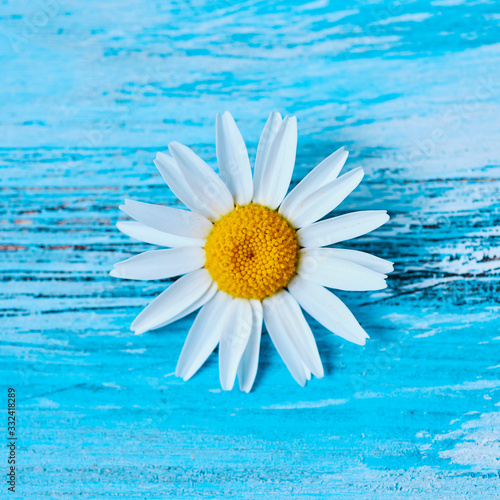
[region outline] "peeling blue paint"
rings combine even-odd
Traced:
[[[56,2],[3,2],[0,48],[2,71],[0,245],[2,387],[15,386],[18,396],[18,498],[261,498],[497,498],[500,447],[500,312],[500,168],[498,138],[500,107],[499,7],[494,3],[439,0],[394,4],[365,2],[206,2],[202,0],[167,2]],[[387,290],[369,293],[339,292],[372,338],[364,348],[349,344],[325,331],[310,318],[327,375],[303,388],[296,385],[265,334],[258,375],[252,394],[220,392],[216,354],[188,384],[172,375],[192,316],[161,330],[134,337],[128,330],[133,317],[169,282],[128,282],[110,278],[107,273],[115,262],[150,248],[119,233],[113,225],[122,217],[117,208],[125,196],[157,203],[176,204],[153,165],[154,154],[174,139],[189,144],[215,167],[215,114],[228,108],[236,118],[253,158],[260,132],[270,110],[298,115],[299,143],[294,183],[341,144],[351,151],[346,170],[362,165],[367,173],[361,186],[336,210],[388,209],[392,221],[376,232],[343,245],[396,261]]]

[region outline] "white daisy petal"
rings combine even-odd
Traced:
[[[231,390],[233,387],[239,363],[247,345],[252,328],[252,308],[248,299],[236,298],[232,302],[229,308],[228,314],[225,319],[224,325],[219,345],[219,374],[221,386],[223,390]]]
[[[203,247],[206,241],[205,239],[197,238],[189,238],[175,235],[163,232],[136,221],[119,221],[116,225],[121,232],[137,240],[156,245],[167,247],[173,247],[194,246]]]
[[[241,358],[238,368],[238,378],[240,390],[248,393],[252,388],[257,372],[261,338],[263,316],[262,303],[258,300],[249,300],[252,308],[252,330],[246,347]]]
[[[274,296],[274,300],[278,307],[278,313],[285,328],[288,333],[289,341],[293,343],[297,351],[301,356],[303,362],[308,370],[308,375],[311,371],[317,378],[322,378],[324,375],[323,367],[320,358],[314,336],[295,298],[288,292],[284,290]]]
[[[206,269],[200,269],[184,276],[180,278],[171,285],[151,302],[137,317],[132,324],[131,328],[137,335],[159,327],[184,310],[196,302],[208,289],[213,281],[209,273]]]
[[[368,336],[345,304],[332,293],[322,286],[307,280],[299,276],[295,276],[288,284],[288,289],[302,307],[321,324],[334,333],[343,338],[359,345],[364,345]]]
[[[296,228],[300,228],[315,222],[336,208],[359,184],[363,178],[364,172],[363,167],[359,167],[351,171],[323,186],[312,193],[302,201],[302,203],[294,207],[293,213],[287,217],[291,224]]]
[[[263,300],[263,311],[264,321],[268,332],[279,354],[293,377],[299,385],[304,386],[307,379],[307,370],[305,367],[300,354],[289,338],[286,325],[283,322],[283,314],[280,310],[280,304],[275,301],[273,296]]]
[[[388,287],[384,279],[388,277],[351,261],[345,260],[335,257],[335,253],[332,253],[329,248],[300,249],[299,256],[298,274],[308,280],[327,287],[350,291],[358,291],[379,290]]]
[[[297,233],[299,245],[303,247],[320,247],[355,238],[370,232],[378,228],[389,220],[389,216],[385,210],[378,210],[376,211],[363,211],[350,213],[337,217],[318,222],[300,229]]]
[[[275,138],[282,122],[282,119],[280,114],[276,112],[271,112],[261,135],[257,150],[253,177],[254,195],[254,199],[261,198],[262,181],[262,177],[269,153]]]
[[[297,122],[296,117],[287,116],[282,122],[270,149],[262,172],[259,191],[254,194],[254,200],[255,202],[269,207],[275,209],[279,206],[285,196],[289,186],[295,162],[297,139]]]
[[[193,212],[198,213],[208,218],[213,217],[213,212],[207,204],[203,202],[202,198],[193,191],[186,180],[181,170],[174,159],[170,156],[164,153],[158,152],[154,161],[156,167],[167,184],[176,197]]]
[[[186,210],[182,210],[166,206],[144,203],[128,199],[119,208],[128,215],[134,219],[148,226],[163,232],[185,237],[194,238],[206,238],[212,229],[212,224],[208,219],[201,215]]]
[[[301,206],[306,198],[325,185],[336,179],[345,163],[349,153],[342,147],[336,151],[324,160],[316,167],[301,181],[297,185],[286,197],[280,207],[279,212],[287,218],[292,217],[296,208]]]
[[[394,269],[393,263],[387,260],[375,256],[371,254],[355,250],[335,248],[328,248],[323,250],[333,257],[344,260],[349,261],[382,274],[387,274],[393,271]],[[308,251],[313,249],[303,249]]]
[[[218,289],[218,286],[216,282],[212,282],[212,283],[208,289],[200,298],[184,309],[179,313],[171,317],[166,321],[157,326],[156,329],[158,329],[168,325],[190,314],[205,305],[216,293]]]
[[[252,175],[246,146],[241,134],[231,114],[226,111],[223,115],[217,114],[216,123],[216,150],[219,169],[221,177],[227,186],[233,197],[235,204],[244,205],[250,203],[253,193]]]
[[[169,146],[170,152],[181,169],[186,181],[195,194],[212,212],[211,220],[216,220],[234,209],[234,201],[232,196],[226,185],[222,181],[218,175],[197,155],[189,148],[177,142],[172,142]]]
[[[119,278],[142,280],[149,280],[164,279],[185,274],[197,270],[204,266],[205,260],[205,250],[199,247],[184,247],[170,249],[149,251],[134,256],[124,261],[115,264],[115,268],[110,273],[111,276]]]
[[[199,312],[190,330],[185,342],[176,367],[176,376],[180,377],[186,380],[192,377],[203,364],[216,347],[220,340],[225,322],[225,318],[229,312],[229,307],[233,299],[231,296],[223,292],[219,291]]]
[[[310,381],[311,379],[311,372],[304,363],[303,361],[302,363],[302,367],[304,374],[305,378],[306,376],[306,381]]]

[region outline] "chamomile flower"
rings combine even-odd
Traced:
[[[218,345],[220,382],[223,390],[231,390],[237,375],[241,391],[250,391],[257,372],[262,327],[264,323],[275,347],[295,380],[302,386],[314,375],[320,379],[324,373],[314,336],[303,314],[302,308],[325,327],[346,340],[363,346],[368,336],[344,303],[326,288],[345,290],[376,290],[386,288],[386,274],[394,269],[390,262],[360,251],[329,247],[334,244],[369,233],[389,220],[386,211],[360,211],[320,220],[339,205],[360,183],[364,173],[360,167],[338,177],[349,153],[341,148],[328,157],[315,168],[287,195],[295,161],[297,140],[297,123],[294,117],[271,113],[259,141],[253,176],[245,143],[232,116],[227,112],[216,119],[216,150],[220,176],[189,148],[176,142],[169,144],[169,154],[157,153],[155,165],[174,194],[189,210],[127,200],[120,208],[135,221],[117,222],[118,229],[135,239],[167,248],[145,252],[115,265],[111,276],[139,280],[158,280],[181,276],[145,308],[132,323],[131,329],[137,334],[165,326],[201,308],[188,334],[176,368],[176,375],[186,380],[192,377]]]

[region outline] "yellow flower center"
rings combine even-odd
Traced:
[[[252,203],[242,206],[238,206],[215,223],[205,245],[206,257],[205,267],[217,283],[219,289],[235,297],[261,300],[274,294],[285,286],[295,274],[299,246],[297,242],[296,232],[279,213],[261,205]]]

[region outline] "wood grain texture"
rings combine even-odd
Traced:
[[[11,385],[18,392],[19,474],[17,498],[371,498],[497,498],[500,445],[499,273],[500,267],[500,163],[499,159],[500,73],[499,15],[496,3],[438,0],[395,5],[375,2],[265,2],[250,0],[235,4],[226,1],[118,2],[43,0],[36,2],[4,2],[1,15],[0,226],[2,396]],[[128,326],[141,309],[169,283],[116,280],[107,275],[113,263],[152,247],[121,235],[113,224],[123,218],[117,208],[125,196],[156,203],[177,204],[153,165],[154,154],[174,139],[188,144],[215,167],[215,113],[229,109],[236,118],[253,158],[260,133],[270,110],[296,114],[300,128],[295,183],[341,144],[351,151],[346,169],[362,165],[367,173],[361,186],[336,210],[387,209],[393,218],[385,227],[342,246],[368,251],[397,263],[387,290],[367,293],[339,292],[372,338],[364,348],[346,343],[310,319],[327,375],[301,388],[291,378],[266,333],[263,337],[258,377],[252,394],[220,392],[216,353],[190,382],[184,383],[172,374],[193,315],[161,330],[133,337]],[[3,447],[0,467],[6,471]]]

